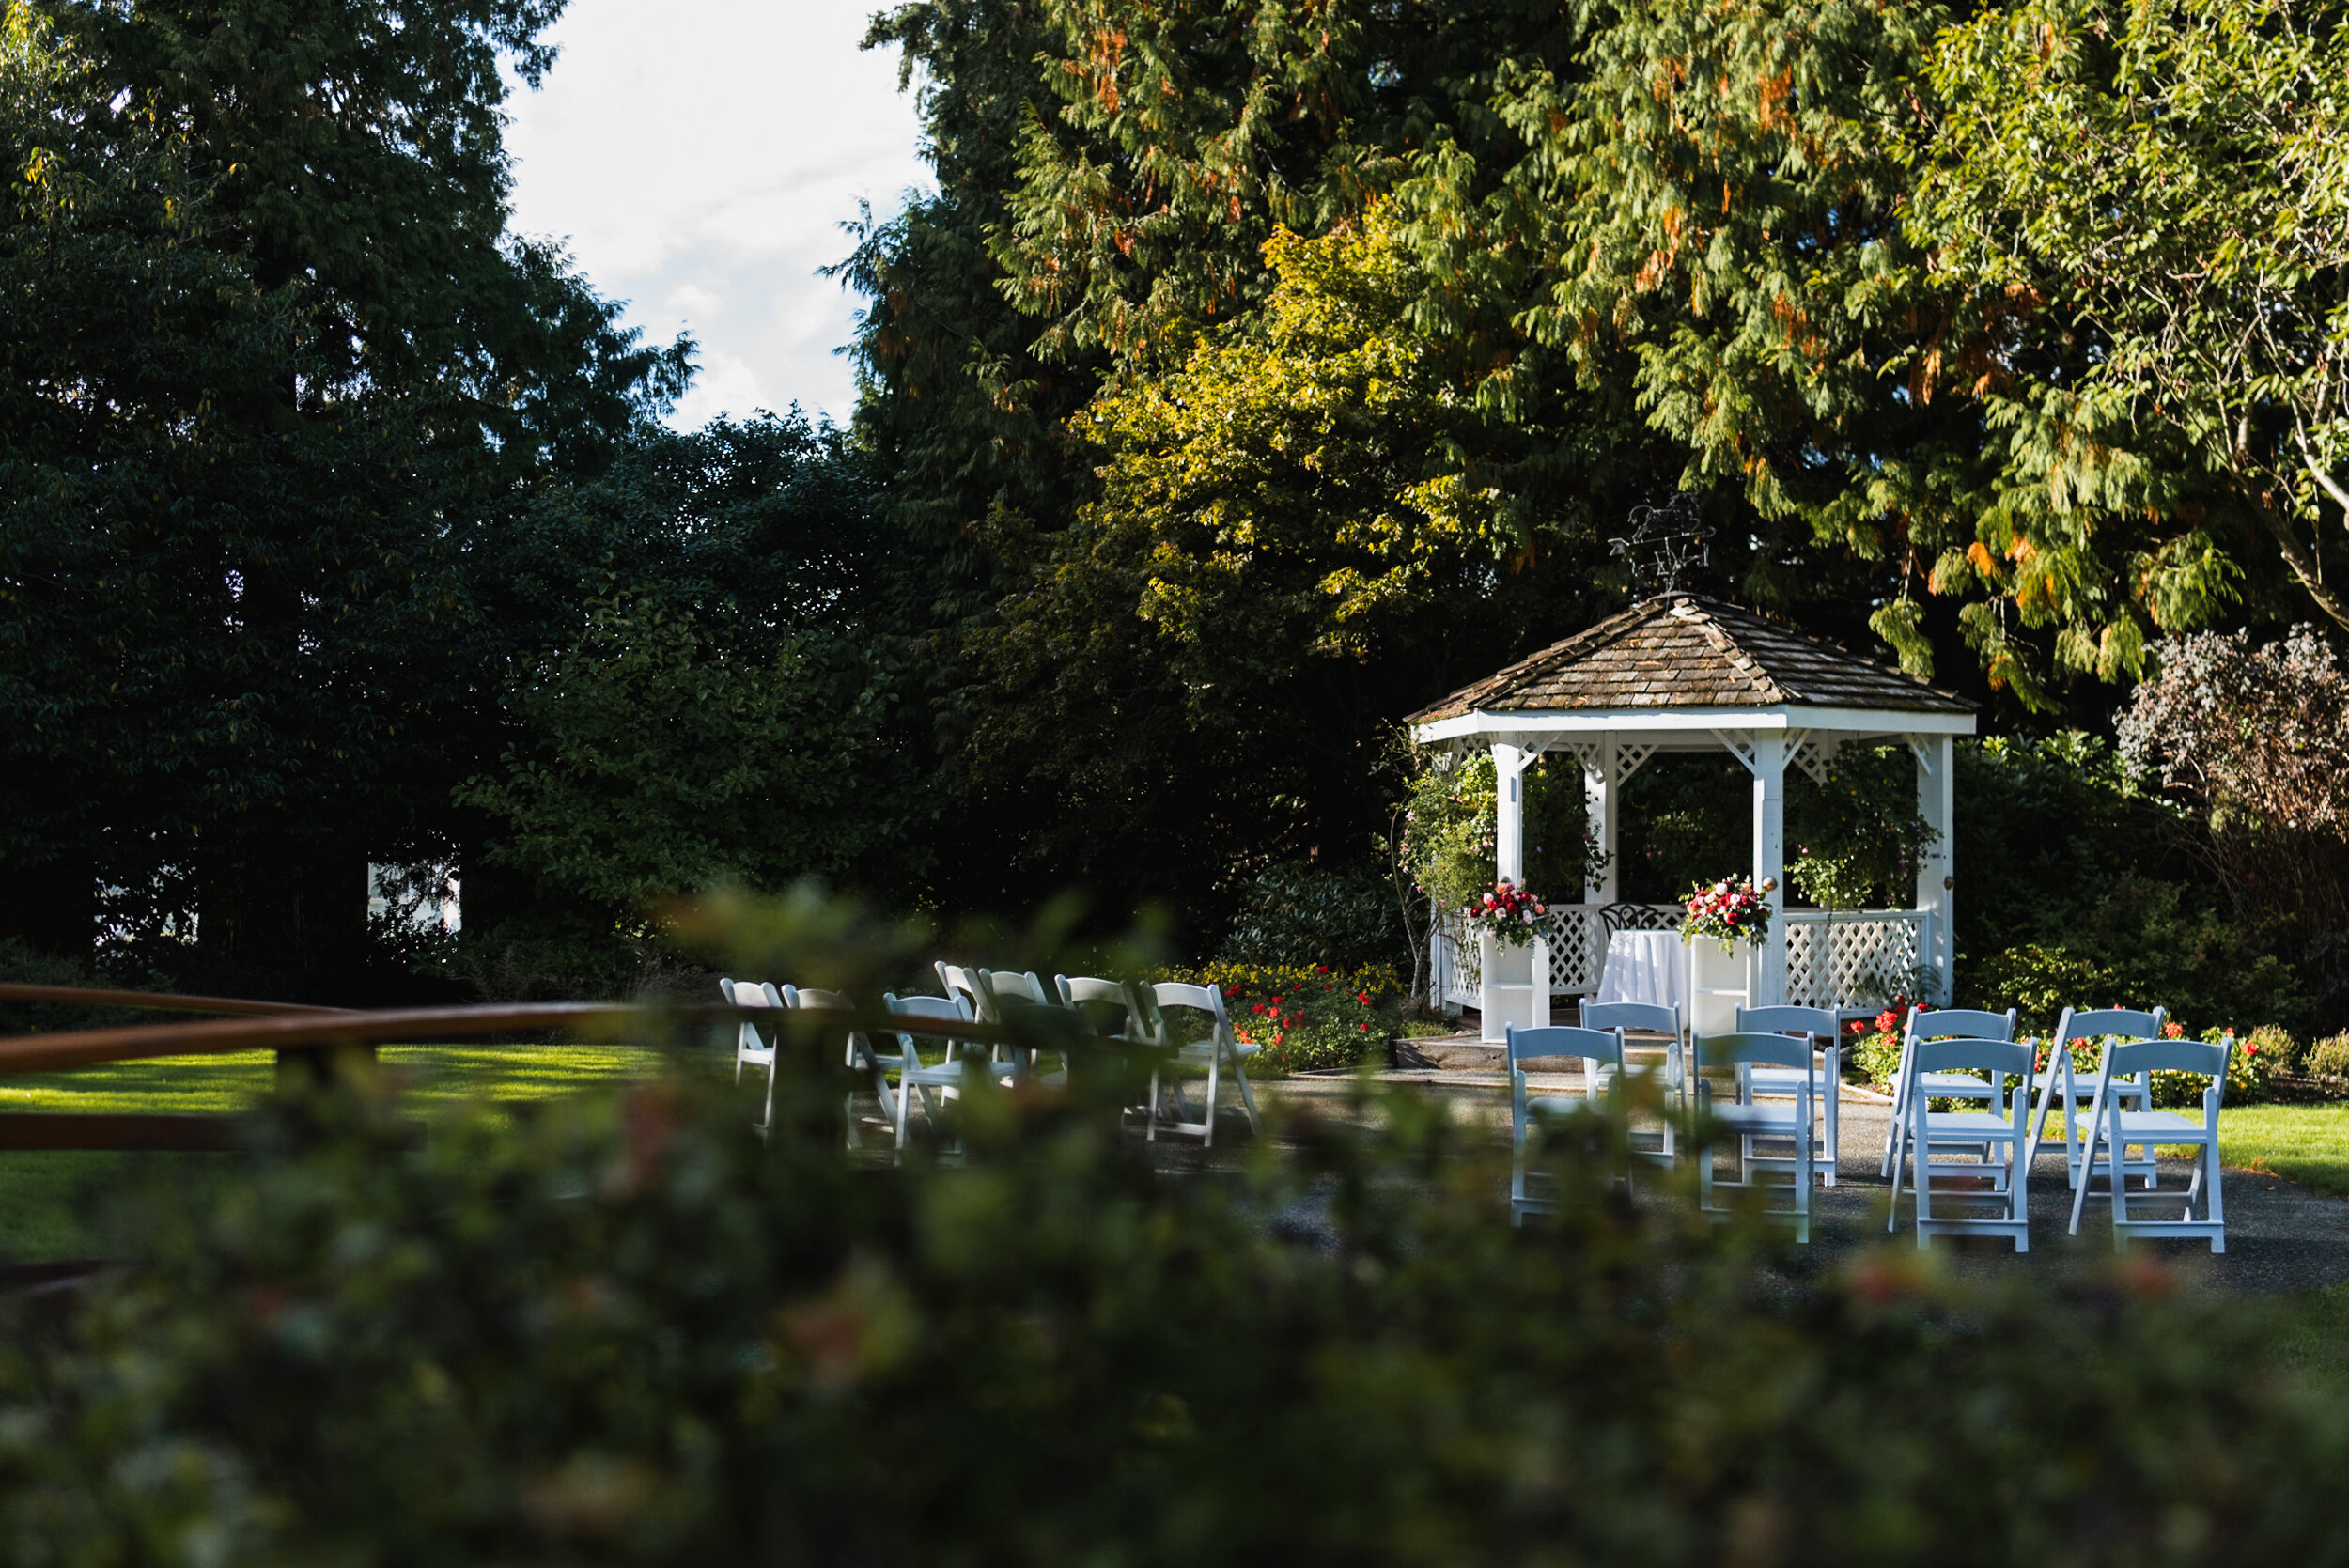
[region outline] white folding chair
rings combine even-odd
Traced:
[[[751,1019],[739,1019],[736,1050],[736,1082],[739,1085],[746,1065],[763,1071],[767,1078],[762,1116],[754,1126],[763,1138],[770,1123],[775,1075],[776,1043],[766,1037]],[[787,1003],[782,992],[771,983],[737,982],[723,976],[719,982],[723,997],[728,1005],[739,1008],[783,1009]]]
[[[941,959],[934,964],[943,994],[950,998],[960,998],[965,1001],[973,1019],[991,1023],[999,1021],[989,1010],[990,1004],[977,970],[948,964]]]
[[[1919,1247],[1927,1248],[1934,1234],[2001,1236],[2011,1238],[2017,1252],[2029,1251],[2028,1185],[2029,1109],[2031,1101],[2032,1048],[2028,1044],[1964,1036],[1915,1041],[1905,1054],[1908,1092],[1904,1097]],[[1932,1110],[1933,1081],[1960,1076],[2001,1093],[2006,1079],[2014,1078],[2008,1116],[1987,1110]],[[2003,1209],[1996,1215],[1936,1216],[1932,1208],[1939,1181],[1939,1196],[1951,1203]],[[1935,1164],[1935,1149],[1980,1150],[1979,1160]],[[1886,1229],[1895,1229],[1902,1173],[1897,1165],[1892,1173],[1891,1209]]]
[[[1736,1134],[1740,1144],[1740,1179],[1735,1183],[1717,1183],[1714,1171],[1714,1150],[1707,1144],[1697,1149],[1700,1207],[1709,1217],[1722,1219],[1734,1211],[1717,1205],[1712,1199],[1717,1185],[1759,1190],[1765,1186],[1756,1175],[1785,1168],[1792,1178],[1792,1207],[1764,1210],[1767,1218],[1794,1225],[1797,1243],[1809,1243],[1814,1144],[1811,1048],[1808,1040],[1779,1033],[1733,1032],[1710,1036],[1691,1036],[1688,1061],[1701,1125]],[[1754,1067],[1792,1069],[1793,1099],[1759,1100],[1750,1079]],[[1719,1105],[1706,1071],[1735,1068],[1735,1099]],[[1791,1156],[1783,1159],[1756,1158],[1760,1144],[1774,1141],[1787,1144]]]
[[[781,991],[786,1007],[797,1010],[852,1012],[854,1004],[845,993],[831,989],[785,986]],[[844,1045],[844,1064],[863,1071],[869,1067],[870,1052],[860,1032],[848,1030]],[[853,1093],[843,1102],[847,1141],[850,1148],[863,1147]],[[880,1082],[879,1095],[885,1113],[889,1112],[893,1098],[883,1079]],[[772,1079],[770,1075],[766,1117],[762,1128],[772,1121]],[[898,1119],[892,1112],[883,1119],[892,1126]]]
[[[981,1015],[1000,1023],[1017,1022],[1017,1013],[1025,1008],[1061,1008],[1059,996],[1046,987],[1034,972],[998,971],[983,968],[975,971],[988,1006]],[[1045,1072],[1038,1067],[1038,1051],[1032,1048],[1007,1048],[999,1060],[1007,1060],[1011,1076],[1048,1087],[1066,1086],[1066,1063],[1058,1071]]]
[[[1527,1212],[1554,1213],[1553,1202],[1530,1195],[1529,1179],[1546,1174],[1529,1171],[1527,1156],[1536,1117],[1558,1117],[1603,1107],[1609,1087],[1625,1080],[1624,1045],[1621,1031],[1568,1026],[1522,1027],[1510,1023],[1504,1026],[1506,1059],[1511,1080],[1513,1129],[1512,1222],[1520,1225]],[[1525,1061],[1570,1057],[1582,1059],[1585,1085],[1581,1096],[1551,1095],[1530,1098]]]
[[[1839,1091],[1842,1057],[1839,1017],[1833,1009],[1785,1005],[1736,1008],[1735,1024],[1739,1032],[1781,1033],[1798,1036],[1812,1044],[1816,1053],[1809,1072],[1814,1104],[1821,1111],[1821,1127],[1814,1154],[1815,1167],[1826,1188],[1836,1187],[1840,1147]],[[1791,1095],[1797,1073],[1785,1069],[1757,1066],[1748,1075],[1757,1095]]]
[[[746,1064],[772,1073],[775,1048],[749,1018],[739,1020],[735,1059],[737,1071],[736,1081],[739,1083]],[[739,1008],[782,1008],[785,1004],[779,990],[770,983],[738,982],[723,976],[719,981],[722,996],[727,1005]]]
[[[1146,1046],[1156,1044],[1161,1035],[1160,1020],[1146,1000],[1146,987],[1126,982],[1097,977],[1055,975],[1054,984],[1064,1005],[1085,1015],[1088,1024],[1095,1024],[1104,1010],[1112,1007],[1118,1012],[1113,1028],[1105,1031],[1096,1025],[1094,1032],[1104,1038]],[[1155,1141],[1158,1128],[1154,1108],[1157,1103],[1160,1080],[1160,1065],[1152,1063],[1149,1096],[1143,1110],[1146,1119],[1145,1139]]]
[[[2106,1047],[2091,1113],[2087,1170],[2074,1194],[2070,1229],[2077,1235],[2099,1150],[2104,1152],[2108,1198],[2111,1203],[2115,1251],[2125,1251],[2131,1235],[2207,1237],[2212,1253],[2225,1252],[2225,1231],[2219,1141],[2219,1116],[2232,1044],[2158,1039],[2136,1042],[2115,1042]],[[2137,1219],[2129,1218],[2127,1147],[2142,1146],[2149,1164],[2157,1146],[2189,1146],[2201,1151],[2177,1219]],[[2201,1121],[2168,1110],[2127,1111],[2115,1087],[2123,1078],[2155,1071],[2180,1071],[2208,1076]],[[2180,1194],[2141,1189],[2135,1201],[2149,1203]],[[2194,1219],[2196,1198],[2205,1199],[2205,1219]]]
[[[1646,1131],[1634,1132],[1634,1149],[1650,1158],[1669,1165],[1676,1159],[1678,1126],[1684,1112],[1686,1092],[1684,1041],[1679,1009],[1673,1005],[1639,1002],[1585,1002],[1580,1009],[1580,1027],[1621,1033],[1635,1030],[1667,1036],[1662,1063],[1634,1061],[1630,1053],[1641,1047],[1626,1038],[1622,1058],[1616,1069],[1627,1083],[1653,1082],[1660,1092],[1663,1118],[1660,1133]],[[1644,1146],[1643,1139],[1657,1139],[1655,1147]]]
[[[943,1036],[944,1062],[926,1065],[918,1048],[923,1038],[941,1038],[900,1032],[895,1034],[896,1051],[879,1051],[863,1035],[851,1036],[851,1051],[863,1048],[863,1066],[873,1074],[876,1091],[894,1122],[896,1148],[901,1152],[908,1142],[910,1108],[917,1098],[934,1130],[941,1125],[941,1103],[962,1093],[971,1063],[957,1054],[960,1042],[951,1035]],[[884,994],[884,1006],[894,1016],[938,1020],[971,1022],[969,1007],[960,998]],[[891,1073],[898,1075],[894,1095],[888,1079]]]
[[[1167,1126],[1170,1133],[1201,1135],[1206,1146],[1213,1145],[1222,1079],[1227,1072],[1238,1087],[1242,1108],[1252,1132],[1260,1131],[1261,1119],[1245,1069],[1245,1061],[1260,1052],[1261,1047],[1238,1042],[1233,1032],[1220,987],[1164,981],[1150,987],[1152,1002],[1161,1014],[1173,1007],[1206,1015],[1206,1037],[1176,1046],[1167,1066],[1206,1070],[1207,1097],[1200,1120],[1190,1120],[1180,1080],[1170,1074],[1165,1088],[1173,1095],[1174,1121]],[[1159,1081],[1154,1073],[1150,1115],[1154,1128],[1159,1115]]]
[[[2062,1012],[2036,1085],[2036,1100],[2028,1158],[2035,1158],[2044,1138],[2049,1114],[2062,1117],[2069,1186],[2076,1189],[2084,1178],[2087,1147],[2077,1116],[2086,1103],[2092,1102],[2096,1080],[2074,1068],[2071,1047],[2087,1040],[2154,1040],[2161,1037],[2167,1009],[2159,1006],[2150,1013],[2126,1009],[2076,1010],[2067,1006]],[[2113,1094],[2127,1109],[2151,1110],[2150,1079],[2142,1072],[2113,1081]],[[2150,1151],[2143,1159],[2128,1163],[2127,1170],[2151,1188],[2155,1176]]]
[[[1937,1072],[1918,1077],[1911,1074],[1910,1063],[1918,1042],[1929,1039],[1976,1039],[2013,1043],[2015,1013],[2012,1007],[2002,1015],[1984,1011],[1957,1009],[1929,1010],[1911,1006],[1905,1026],[1902,1055],[1895,1078],[1893,1112],[1880,1174],[1890,1180],[1904,1157],[1910,1128],[1907,1097],[1913,1085],[1921,1084],[1928,1097],[1997,1104],[2004,1097],[1999,1086],[1965,1072]]]

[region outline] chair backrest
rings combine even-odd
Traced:
[[[846,994],[835,990],[811,987],[804,988],[785,987],[785,1001],[787,1006],[799,1009],[853,1010],[853,1004]]]
[[[1978,1010],[1957,1009],[1926,1010],[1911,1007],[1906,1023],[1906,1036],[1911,1042],[1937,1039],[1966,1039],[2013,1041],[2016,1011],[2011,1008],[2002,1014]]]
[[[1588,1029],[1619,1031],[1635,1030],[1663,1033],[1677,1039],[1681,1033],[1679,1008],[1674,1005],[1639,1002],[1586,1003],[1580,1009],[1581,1026]]]
[[[2148,1013],[2126,1009],[2075,1010],[2067,1006],[2060,1018],[2055,1039],[2058,1049],[2077,1041],[2104,1038],[2130,1040],[2159,1039],[2166,1016],[2166,1006]]]
[[[1150,1001],[1158,1008],[1181,1007],[1205,1012],[1212,1017],[1216,1030],[1227,1040],[1231,1038],[1231,1028],[1225,1006],[1225,999],[1220,987],[1177,982],[1160,982],[1145,988]]]
[[[1691,1038],[1691,1074],[1701,1073],[1708,1069],[1748,1064],[1809,1069],[1812,1064],[1810,1040],[1779,1032],[1737,1032]]]
[[[1054,984],[1063,1004],[1083,1014],[1097,1032],[1128,1037],[1150,1033],[1151,1020],[1142,1015],[1134,990],[1124,982],[1089,976],[1055,975]]]
[[[1521,1028],[1512,1023],[1505,1026],[1506,1057],[1510,1070],[1516,1073],[1523,1061],[1546,1058],[1580,1058],[1623,1069],[1623,1041],[1619,1031],[1561,1025]]]
[[[968,1001],[960,996],[940,996],[915,995],[900,997],[893,993],[884,993],[886,1010],[900,1016],[941,1020],[972,1021],[972,1016]]]
[[[982,968],[978,972],[979,982],[996,1003],[1012,1001],[1037,1005],[1059,1005],[1059,999],[1049,992],[1034,972],[997,971]]]
[[[974,1018],[990,1022],[999,1021],[978,970],[949,964],[940,959],[935,964],[942,990],[946,995],[966,997]]]
[[[1625,930],[1669,930],[1678,927],[1679,918],[1670,911],[1642,904],[1621,902],[1603,907],[1598,913],[1609,934]]]
[[[1796,1034],[1815,1038],[1836,1039],[1840,1029],[1838,1016],[1834,1009],[1789,1005],[1758,1007],[1738,1007],[1735,1012],[1735,1027],[1738,1032]]]
[[[2144,1071],[2182,1071],[2214,1078],[2223,1090],[2231,1046],[2186,1039],[2158,1039],[2116,1043],[2107,1049],[2103,1072],[2111,1079]]]
[[[1072,1005],[1085,1001],[1106,1001],[1125,1006],[1129,1004],[1129,994],[1124,982],[1086,976],[1055,975],[1055,985],[1065,1004]]]
[[[2027,1079],[2032,1074],[2034,1050],[2030,1044],[2003,1041],[1979,1036],[1961,1036],[1952,1038],[1918,1040],[1910,1055],[1906,1069],[1912,1080],[1921,1074],[1954,1071],[1980,1072]]]
[[[720,981],[722,995],[729,1005],[746,1008],[761,1007],[777,1008],[786,1005],[773,983],[739,982],[722,977]]]
[[[1220,1019],[1224,1017],[1223,999],[1220,990],[1215,987],[1178,982],[1159,982],[1150,987],[1155,1000],[1160,1007],[1174,1006],[1187,1007],[1207,1012]]]
[[[723,998],[728,1005],[742,1008],[780,1008],[785,1005],[783,997],[772,983],[738,982],[722,976],[719,983]],[[742,1051],[763,1052],[770,1048],[759,1030],[750,1019],[739,1019],[737,1048],[739,1061]]]

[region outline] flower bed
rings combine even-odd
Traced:
[[[1856,1021],[1849,1026],[1856,1037],[1846,1050],[1856,1071],[1881,1088],[1891,1090],[1898,1076],[1906,1007],[1881,1012],[1872,1022]],[[2212,1044],[2233,1042],[2235,1048],[2230,1056],[2225,1100],[2228,1104],[2254,1103],[2270,1097],[2274,1075],[2280,1067],[2279,1053],[2272,1045],[2240,1039],[2231,1028],[2206,1030],[2199,1038]],[[2153,1101],[2157,1108],[2199,1107],[2207,1080],[2202,1075],[2159,1070],[2153,1075]],[[2092,1038],[2072,1042],[2068,1048],[2076,1076],[2092,1084],[2101,1067],[2104,1041]],[[2046,1070],[2048,1041],[2036,1042],[2034,1073]],[[2165,1031],[2171,1038],[2182,1037],[2184,1029],[2172,1023]]]
[[[1237,1038],[1264,1048],[1250,1063],[1251,1074],[1274,1077],[1291,1072],[1348,1069],[1360,1063],[1369,1050],[1385,1047],[1392,1022],[1379,1005],[1401,993],[1403,985],[1392,966],[1377,963],[1341,972],[1323,966],[1277,966],[1215,962],[1198,970],[1176,970],[1159,977],[1216,986],[1224,994],[1226,1010]]]

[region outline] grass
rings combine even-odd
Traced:
[[[0,1154],[0,1257],[34,1259],[114,1255],[135,1250],[139,1217],[121,1198],[157,1177],[199,1182],[228,1167],[232,1155],[78,1151]],[[502,1046],[388,1046],[379,1059],[402,1085],[405,1101],[419,1115],[466,1100],[521,1101],[543,1099],[642,1074],[658,1061],[657,1053],[630,1048],[533,1044]],[[18,1111],[228,1114],[247,1109],[273,1085],[274,1055],[256,1052],[119,1063],[63,1073],[0,1079],[0,1114]]]
[[[2223,1108],[2221,1113],[2221,1154],[2226,1166],[2273,1174],[2339,1195],[2349,1196],[2349,1101],[2311,1105],[2267,1104]]]

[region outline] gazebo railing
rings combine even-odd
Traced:
[[[1787,1002],[1798,1005],[1839,1007],[1931,992],[1937,986],[1923,962],[1931,951],[1931,911],[1908,909],[1841,911],[1788,910],[1784,916]]]
[[[1799,909],[1784,913],[1787,1001],[1794,1004],[1836,1007],[1883,1000],[1890,994],[1931,989],[1930,978],[1921,972],[1931,947],[1931,911],[1906,909],[1839,911]],[[1552,905],[1545,924],[1552,994],[1586,996],[1598,991],[1608,940],[1598,905]],[[1433,1006],[1466,1007],[1481,1006],[1481,967],[1477,946],[1456,917],[1437,911],[1432,922],[1429,994]],[[1657,910],[1677,916],[1678,905],[1657,905]]]

